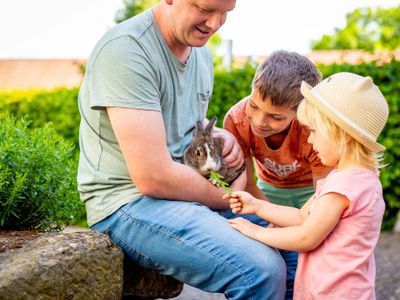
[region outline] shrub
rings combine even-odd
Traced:
[[[76,187],[76,169],[75,160],[71,159],[73,155],[73,148],[72,144],[64,141],[55,131],[51,123],[46,124],[43,128],[29,129],[27,121],[7,114],[0,117],[0,228],[17,230],[24,229],[37,229],[41,230],[58,229],[74,221],[82,207]]]

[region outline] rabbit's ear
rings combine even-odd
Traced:
[[[204,131],[202,123],[202,121],[197,121],[196,123],[196,127],[194,131],[194,136],[202,135]]]
[[[217,117],[215,116],[213,116],[209,121],[205,129],[205,133],[211,136],[212,135],[212,131],[217,120]]]

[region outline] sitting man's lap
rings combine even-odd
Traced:
[[[121,247],[132,260],[144,267],[155,269],[163,274],[170,275],[181,281],[210,292],[225,292],[225,296],[229,299],[282,299],[285,293],[285,280],[286,268],[283,260],[277,250],[250,239],[231,228],[225,218],[198,203],[164,200],[143,196],[138,200],[128,203],[104,220],[92,226],[92,229],[109,234],[114,243]]]

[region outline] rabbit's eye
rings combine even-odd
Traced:
[[[201,152],[198,148],[196,151],[196,155],[199,156],[201,155]]]

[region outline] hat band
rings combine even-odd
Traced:
[[[376,138],[368,132],[367,132],[357,124],[351,120],[333,106],[330,102],[326,101],[322,95],[318,93],[314,88],[311,92],[322,104],[343,121],[349,125],[355,130],[359,133],[364,136],[368,139],[372,141],[376,141]]]

